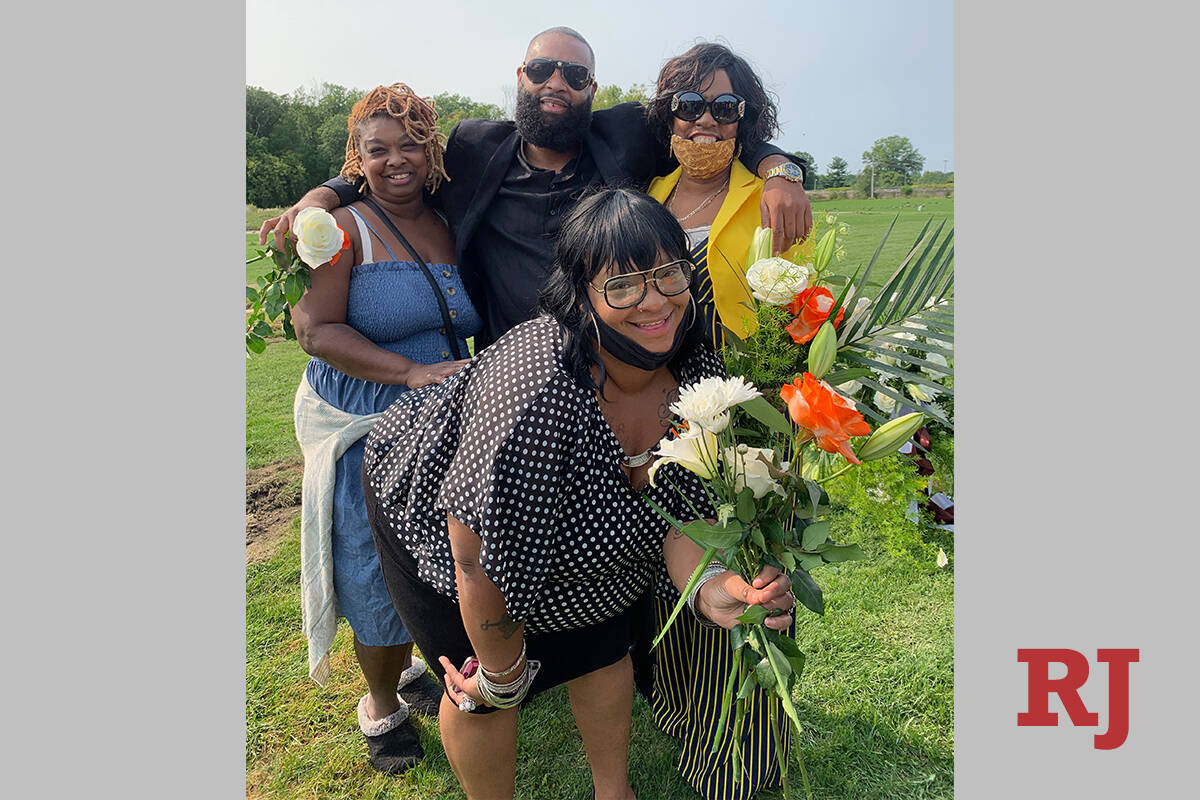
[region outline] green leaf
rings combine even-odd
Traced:
[[[811,551],[817,550],[819,546],[825,543],[829,537],[830,524],[827,520],[811,524],[804,528],[802,536],[801,545],[804,550]]]
[[[820,615],[824,614],[825,609],[822,592],[820,588],[805,569],[801,568],[789,574],[793,592],[798,600],[807,608]]]
[[[247,350],[253,353],[260,354],[264,352],[266,348],[266,343],[262,338],[250,333],[246,334],[246,344]]]
[[[739,622],[758,625],[762,623],[768,616],[768,612],[762,605],[749,605],[746,609],[737,619]]]
[[[285,339],[292,340],[296,340],[297,336],[296,335],[295,330],[290,318],[290,315],[285,308],[285,315],[282,323],[282,327]]]
[[[294,306],[302,297],[305,291],[305,287],[304,282],[298,274],[292,273],[286,278],[284,288],[285,298],[288,304]]]
[[[259,292],[255,288],[251,286],[246,286],[246,300],[253,302],[257,300],[259,296]]]
[[[719,549],[723,550],[740,544],[745,533],[745,528],[730,528],[713,525],[704,520],[695,520],[684,525],[680,530],[704,549]]]
[[[783,633],[776,631],[768,631],[769,640],[790,660],[796,657],[803,658],[804,656],[797,643],[789,636]],[[778,634],[774,636],[770,636],[771,633]]]
[[[825,382],[835,387],[842,383],[845,383],[871,374],[871,370],[864,367],[856,367],[854,368],[847,368],[828,373],[824,378]]]
[[[714,555],[714,551],[710,550],[704,553],[681,593],[680,597],[657,636],[652,643],[651,648],[655,647],[665,635],[675,619],[686,604],[687,599],[695,585],[699,580],[704,570],[711,561]]]
[[[800,553],[795,555],[797,563],[804,570],[809,571],[826,563],[820,554],[810,553]]]
[[[745,677],[742,681],[737,693],[738,700],[747,700],[752,694],[757,685],[756,674],[756,669],[747,670]]]
[[[759,527],[754,527],[750,529],[749,538],[752,543],[760,550],[766,550],[767,548],[762,532]]]
[[[742,522],[748,524],[754,520],[756,510],[754,494],[752,489],[746,487],[738,494],[736,510],[737,518]]]
[[[831,543],[815,548],[826,562],[835,563],[851,560],[864,560],[868,556],[855,544],[840,545]]]
[[[748,414],[766,426],[770,430],[786,437],[792,436],[792,425],[783,414],[761,395],[739,404]]]
[[[732,650],[736,651],[746,644],[748,633],[746,626],[742,624],[737,624],[730,631],[730,646]]]
[[[766,517],[759,523],[766,536],[772,543],[783,544],[786,540],[785,531],[778,521],[773,517]]]
[[[792,553],[784,549],[783,551],[779,553],[778,557],[784,567],[789,571],[795,569],[796,565],[796,560]]]
[[[260,320],[254,325],[253,332],[260,337],[267,338],[274,335],[272,328],[264,321]]]
[[[757,683],[767,690],[773,689],[776,684],[776,677],[771,665],[769,656],[764,656],[755,666],[754,671]]]

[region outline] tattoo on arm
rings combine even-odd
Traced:
[[[491,628],[497,628],[505,640],[509,639],[516,633],[521,624],[512,620],[509,614],[505,613],[500,619],[494,622],[486,619],[480,627],[481,630],[487,630]]]

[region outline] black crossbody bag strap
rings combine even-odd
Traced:
[[[399,241],[409,252],[427,280],[433,292],[439,307],[450,346],[450,350],[455,360],[462,360],[462,355],[458,345],[458,337],[450,315],[448,305],[435,278],[424,261],[379,205],[367,196],[360,199],[379,216]]]

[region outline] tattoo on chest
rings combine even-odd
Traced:
[[[673,415],[669,407],[678,400],[679,394],[678,388],[674,388],[664,391],[664,398],[658,407],[658,414],[660,425],[664,428],[669,428]]]
[[[496,628],[505,640],[509,639],[516,633],[521,624],[512,620],[510,616],[506,613],[498,620],[494,622],[489,620],[485,620],[480,627],[481,630],[487,630],[491,628]]]

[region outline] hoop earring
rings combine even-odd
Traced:
[[[593,325],[595,331],[597,348],[599,348],[601,345],[600,331],[596,320],[594,311],[588,315]]]
[[[690,306],[693,313],[693,317],[688,326],[687,330],[690,331],[697,321],[699,313],[698,310],[698,306],[693,295],[689,293]]]

